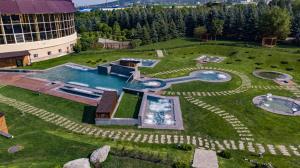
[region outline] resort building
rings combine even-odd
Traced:
[[[71,0],[1,0],[0,5],[0,67],[16,67],[29,65],[30,63],[54,58],[65,55],[73,51],[73,47],[77,39],[77,35],[75,30],[74,15],[76,10]]]

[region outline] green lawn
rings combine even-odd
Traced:
[[[137,95],[126,93],[124,93],[124,94],[121,101],[117,111],[114,117],[117,118],[138,118],[139,109],[141,101],[141,97]]]
[[[124,57],[155,59],[155,49],[164,49],[167,54],[154,68],[141,68],[142,73],[146,75],[166,71],[196,66],[195,58],[203,54],[226,56],[225,62],[217,64],[210,63],[204,66],[232,69],[247,75],[251,81],[252,85],[267,86],[277,86],[273,81],[261,79],[251,75],[255,69],[263,69],[283,72],[292,75],[296,83],[300,84],[300,55],[299,48],[288,46],[280,46],[273,48],[263,48],[255,44],[249,44],[241,42],[222,41],[203,43],[188,39],[177,39],[141,47],[133,50],[93,50],[36,63],[26,69],[45,69],[65,63],[72,62],[94,67],[98,64],[104,63]],[[117,149],[121,145],[138,151],[158,153],[162,156],[173,155],[172,161],[182,157],[186,161],[191,160],[191,151],[186,154],[167,145],[157,145],[137,144],[125,142],[117,142],[72,134],[45,123],[34,117],[28,116],[21,116],[19,112],[4,105],[0,105],[0,111],[7,112],[7,118],[12,134],[17,137],[12,140],[0,139],[0,163],[4,163],[4,167],[51,167],[60,166],[68,160],[86,156],[94,149],[103,144],[110,144]],[[251,103],[254,96],[269,93],[291,97],[295,97],[290,92],[283,90],[263,90],[251,89],[242,93],[228,96],[206,97],[196,97],[205,102],[220,108],[237,117],[252,133],[256,141],[260,143],[283,144],[300,144],[299,117],[290,117],[273,114],[257,108]],[[106,128],[117,130],[127,130],[145,133],[178,134],[185,134],[206,137],[216,139],[229,139],[238,140],[239,137],[234,129],[224,120],[215,114],[200,108],[188,102],[180,96],[185,131],[171,131],[144,129],[139,129],[135,127],[128,127],[112,126]],[[13,87],[0,88],[0,94],[28,103],[32,105],[61,115],[77,122],[81,122],[88,106],[55,97],[44,95],[38,95],[30,91]],[[243,167],[250,167],[249,163],[245,161],[244,157],[264,162],[271,162],[276,167],[298,167],[300,158],[292,157],[271,156],[267,155],[262,159],[245,152],[232,151],[232,159],[228,160],[219,158],[220,168]],[[229,83],[209,83],[197,81],[174,85],[167,90],[176,92],[211,91],[222,91],[231,90],[239,87],[242,81],[238,76],[231,74],[233,78]],[[106,167],[149,167],[169,167],[170,165],[163,163],[154,163],[112,155],[105,164]],[[137,118],[139,99],[136,95],[125,94],[114,117],[126,118],[130,117]],[[26,146],[23,151],[15,155],[10,155],[5,152],[10,145],[19,144]],[[181,71],[158,76],[158,78],[167,78],[188,75],[190,71]]]

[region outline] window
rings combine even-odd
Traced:
[[[24,34],[25,41],[28,42],[32,42],[32,37],[30,33],[28,34]]]
[[[23,32],[26,33],[30,33],[31,32],[30,25],[28,24],[24,24],[22,25],[23,29]]]
[[[37,58],[38,56],[38,54],[34,54],[34,58]]]
[[[23,33],[22,30],[22,28],[20,24],[15,24],[13,25],[14,31],[14,33]]]
[[[5,40],[3,35],[0,35],[0,44],[5,44]]]
[[[18,43],[24,42],[23,34],[15,34],[16,40]]]
[[[46,32],[40,32],[40,39],[42,40],[46,40],[47,39],[46,34]]]
[[[58,52],[61,53],[62,53],[62,49],[59,49]]]
[[[4,25],[4,29],[6,34],[13,34],[13,29],[11,25]]]
[[[3,24],[11,24],[10,16],[2,15],[2,20]]]
[[[15,40],[14,35],[6,35],[6,39],[8,44],[16,43],[15,42]]]
[[[11,15],[12,24],[13,23],[20,23],[20,19],[19,15]]]
[[[49,57],[52,53],[51,51],[48,51],[47,55],[48,54]]]

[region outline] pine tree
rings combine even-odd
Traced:
[[[146,26],[144,26],[143,29],[143,36],[141,40],[143,41],[143,44],[150,44],[151,42],[151,38],[148,30]]]
[[[179,36],[178,33],[177,28],[174,21],[172,19],[170,23],[169,26],[170,24],[169,29],[169,33],[171,38],[177,38]]]
[[[156,26],[156,22],[154,22],[153,24],[152,22],[151,31],[151,38],[153,43],[155,43],[159,41],[158,32],[157,34]]]

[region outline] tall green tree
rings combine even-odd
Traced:
[[[212,32],[215,38],[216,41],[218,35],[222,35],[223,31],[223,29],[224,21],[219,19],[214,19],[212,22]]]

